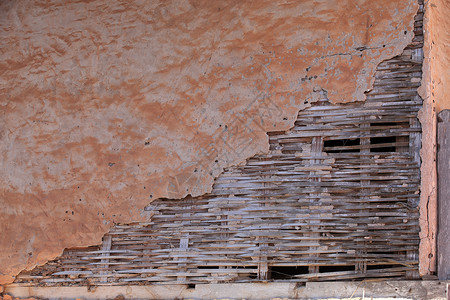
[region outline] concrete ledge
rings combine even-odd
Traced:
[[[304,285],[280,282],[262,283],[209,284],[201,284],[191,288],[185,285],[158,285],[136,286],[99,286],[94,288],[82,287],[30,287],[15,285],[10,285],[5,287],[4,293],[20,298],[35,297],[47,299],[113,299],[117,297],[121,299],[278,299],[397,299],[433,299],[448,300],[448,281],[382,281],[374,282],[367,281],[365,282],[309,282]]]

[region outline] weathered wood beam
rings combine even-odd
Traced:
[[[450,279],[450,110],[443,110],[438,115],[438,149],[437,154],[438,176],[438,213],[439,217],[438,236],[438,245],[437,249],[438,255],[438,276],[440,280],[445,280]]]

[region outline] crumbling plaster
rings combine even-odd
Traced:
[[[268,151],[267,131],[285,130],[292,126],[297,112],[315,100],[317,92],[326,90],[331,102],[363,101],[365,91],[370,89],[377,64],[400,53],[411,40],[414,17],[417,10],[417,0],[404,0],[214,1],[71,1],[2,1],[0,5],[0,201],[2,212],[0,216],[0,284],[11,282],[17,273],[60,255],[64,248],[97,244],[113,223],[146,219],[142,208],[154,199],[162,197],[178,198],[190,194],[194,196],[210,191],[214,178],[227,166],[240,163],[250,156]]]

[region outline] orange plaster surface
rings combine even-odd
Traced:
[[[436,133],[436,114],[445,109],[450,109],[450,2],[446,0],[431,0],[426,2],[424,24],[424,61],[422,85],[419,92],[424,101],[423,108],[420,113],[420,120],[422,124],[422,143],[421,156],[422,160],[421,175],[420,226],[421,228],[419,254],[419,270],[421,275],[426,275],[436,272],[436,239],[438,227],[437,202]]]

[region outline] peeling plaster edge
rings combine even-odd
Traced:
[[[419,113],[419,118],[422,128],[422,146],[420,151],[421,163],[421,179],[420,190],[421,190],[419,207],[420,211],[419,225],[420,229],[419,260],[419,272],[420,276],[432,275],[436,270],[436,244],[437,222],[437,171],[436,158],[437,128],[436,105],[432,90],[431,65],[431,41],[430,30],[431,30],[430,17],[431,9],[428,9],[431,1],[427,0],[424,4],[424,17],[423,22],[424,40],[424,44],[423,48],[424,56],[422,71],[422,81],[418,91],[423,100],[423,106]]]
[[[325,92],[326,97],[330,103],[334,105],[359,102],[364,103],[367,97],[366,94],[372,90],[376,79],[375,75],[377,71],[377,67],[382,63],[395,57],[402,54],[405,49],[414,39],[414,20],[412,20],[407,36],[405,38],[403,45],[399,41],[400,46],[395,47],[392,53],[381,57],[375,62],[370,63],[373,67],[371,72],[367,75],[361,76],[364,77],[369,78],[370,82],[367,89],[362,89],[359,85],[356,89],[351,100],[349,101],[339,101],[328,96],[328,91],[321,87],[313,90],[304,98],[309,100],[307,104],[301,104],[292,117],[288,118],[289,122],[287,125],[278,127],[276,131],[284,131],[288,132],[294,128],[297,117],[300,112],[312,106],[312,104],[320,100],[319,98],[315,97],[317,92]],[[255,151],[239,160],[234,161],[233,163],[220,166],[220,170],[217,175],[213,176],[212,184],[207,189],[205,193],[184,193],[182,196],[169,199],[182,199],[188,196],[195,197],[204,196],[212,192],[213,186],[217,178],[223,174],[225,169],[244,165],[253,157],[257,155],[264,155],[269,153],[269,133],[273,131],[265,131],[264,142],[265,150],[261,150]],[[318,61],[327,57],[342,55],[357,56],[362,51],[380,49],[385,48],[381,46],[379,47],[369,47],[361,50],[355,49],[355,52],[341,53],[335,53],[317,58],[311,65],[314,65]],[[147,205],[156,200],[162,198],[154,198]],[[416,14],[413,16],[416,16],[419,8],[416,2],[417,7]],[[359,75],[357,80],[360,80]]]

